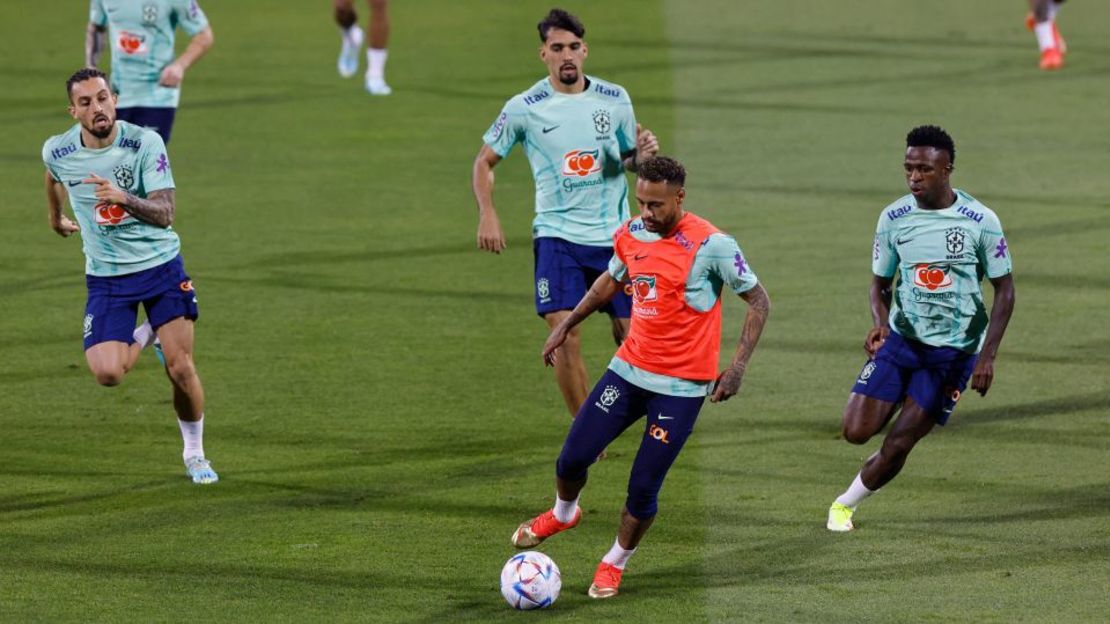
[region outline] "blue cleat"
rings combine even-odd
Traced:
[[[219,478],[216,472],[212,469],[209,461],[205,458],[201,456],[194,456],[185,459],[186,472],[195,484],[209,484],[217,482]]]
[[[159,340],[156,339],[153,345],[154,351],[157,358],[160,363],[165,367],[166,365],[166,361],[162,346]]]

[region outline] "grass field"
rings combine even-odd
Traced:
[[[620,598],[596,604],[584,595],[597,561],[611,543],[637,435],[626,435],[592,471],[581,527],[542,546],[563,570],[564,592],[552,611],[516,614],[501,601],[497,578],[516,524],[551,503],[553,464],[568,423],[561,399],[538,355],[547,331],[531,310],[531,181],[524,156],[517,152],[498,168],[496,197],[511,247],[499,258],[476,252],[469,170],[481,136],[508,97],[542,77],[534,26],[548,2],[429,0],[394,3],[389,76],[395,95],[372,99],[334,73],[338,43],[327,2],[204,1],[217,45],[189,74],[171,148],[184,253],[202,305],[196,360],[208,394],[206,446],[222,482],[197,488],[183,477],[169,387],[153,355],[146,355],[120,388],[95,385],[80,348],[84,294],[79,240],[61,240],[46,225],[40,154],[42,140],[69,127],[63,81],[81,62],[86,3],[12,0],[0,25],[3,225],[0,229],[0,416],[4,486],[0,496],[0,621],[576,621],[1105,622],[1110,607],[1110,374],[1107,131],[1110,126],[1110,4],[1069,1],[1059,19],[1072,51],[1063,72],[1039,73],[1022,2],[615,1],[568,4],[585,20],[591,52],[586,71],[627,86],[641,119],[690,170],[688,206],[736,236],[773,299],[774,311],[739,398],[705,408],[696,432],[662,490],[660,518],[629,566]],[[863,358],[871,236],[879,210],[904,192],[900,161],[907,129],[930,121],[951,130],[959,152],[954,182],[999,213],[1014,254],[1018,301],[988,397],[967,396],[950,423],[916,449],[901,477],[860,507],[852,535],[826,532],[824,512],[879,441],[857,448],[838,439],[840,409]],[[591,376],[599,375],[612,352],[606,321],[587,322],[584,341]],[[725,304],[726,353],[737,339],[744,305]]]

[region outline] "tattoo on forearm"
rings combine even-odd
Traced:
[[[142,221],[161,227],[168,227],[173,224],[175,209],[174,192],[171,188],[151,192],[147,198],[140,198],[130,193],[126,193],[125,205],[122,206],[125,210]]]
[[[759,340],[769,314],[770,302],[764,291],[761,289],[746,300],[749,306],[733,366],[736,370],[745,371],[748,362]]]

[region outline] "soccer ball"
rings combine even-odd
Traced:
[[[518,610],[527,610],[550,607],[558,597],[561,587],[561,575],[558,567],[551,558],[541,552],[527,551],[516,555],[510,558],[503,567],[501,575],[501,591],[508,604]]]

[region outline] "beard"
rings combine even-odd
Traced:
[[[85,126],[85,128],[90,134],[99,139],[107,138],[113,131],[115,123],[114,119],[107,116],[99,116],[93,120],[93,126]],[[96,124],[100,119],[106,119],[109,123],[102,128],[98,128]]]
[[[579,73],[577,68],[570,68],[568,69],[560,69],[559,76],[559,81],[565,85],[573,85],[579,81]]]

